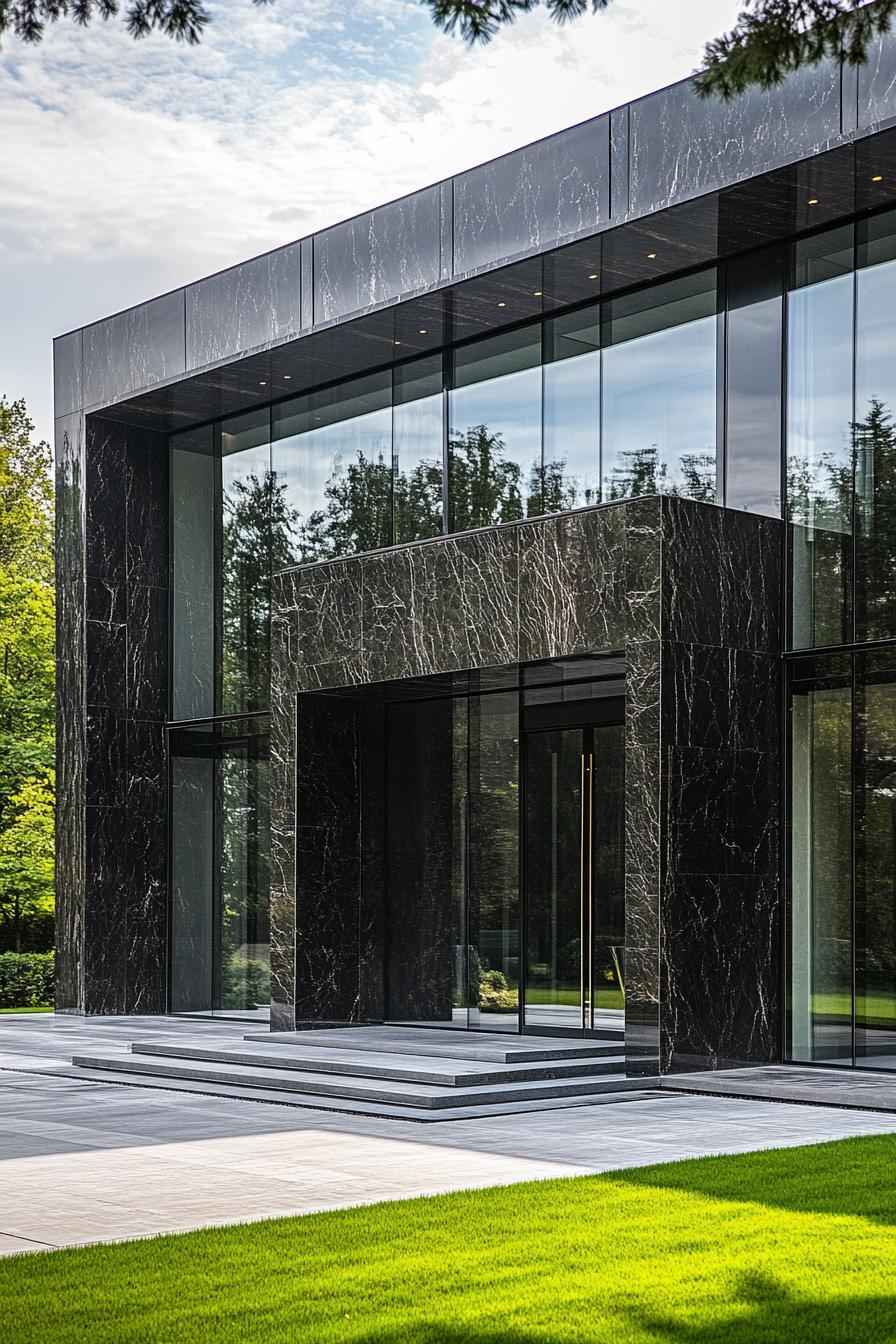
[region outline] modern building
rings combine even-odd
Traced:
[[[268,1016],[275,1028],[359,1021],[623,1039],[629,1075],[782,1060],[896,1067],[896,85],[896,39],[885,37],[860,71],[833,62],[723,105],[679,84],[204,280],[58,338],[55,349],[59,554],[58,1010],[71,1013]]]

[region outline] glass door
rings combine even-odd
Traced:
[[[615,1036],[623,1031],[624,987],[623,732],[618,706],[601,706],[601,716],[614,715],[608,722],[563,725],[571,706],[558,706],[555,715],[540,715],[545,724],[525,733],[525,822],[526,966],[523,1019],[525,1029],[534,1033]]]

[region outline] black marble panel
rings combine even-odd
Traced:
[[[349,699],[326,696],[301,696],[297,702],[296,716],[295,925],[295,1002],[297,1019],[357,1020],[360,1009],[360,972],[359,917],[361,898],[361,813],[359,779],[359,717],[357,704]]]
[[[689,84],[678,84],[631,104],[630,114],[631,211],[641,215],[821,150],[840,133],[840,83],[838,63],[827,61],[817,70],[798,71],[779,88],[768,90],[756,88],[726,103],[714,99],[700,100]]]
[[[129,585],[140,584],[158,588],[166,587],[168,582],[168,524],[169,454],[167,439],[155,431],[128,427],[125,438],[125,459],[123,464],[124,474],[127,528],[126,535],[126,572]]]
[[[127,540],[126,517],[127,479],[125,463],[125,436],[121,428],[89,416],[86,421],[86,511],[85,540],[86,572],[89,577],[102,579],[113,584],[123,586],[126,578],[126,550]]]
[[[184,291],[177,290],[83,329],[83,394],[85,408],[96,407],[134,391],[183,373],[185,366]]]
[[[135,795],[148,793],[145,780],[130,790],[123,846],[127,856],[126,895],[126,951],[127,965],[125,1011],[129,1014],[157,1014],[165,1011],[167,994],[166,949],[168,916],[167,901],[167,809],[155,810],[141,802],[139,806],[134,805]]]
[[[294,692],[276,689],[286,685],[283,662],[277,662],[280,649],[275,605],[272,638],[273,665],[270,746],[270,797],[271,815],[270,850],[271,1004],[271,1024],[273,1030],[292,1030],[295,1023],[295,954],[296,932],[295,879],[295,841],[296,709]]]
[[[681,643],[664,641],[662,655],[663,701],[663,738],[667,745],[717,750],[728,748],[737,751],[763,751],[776,741],[779,720],[780,660],[776,655],[725,647]]]
[[[167,589],[132,583],[128,590],[127,697],[129,714],[135,717],[161,719],[166,718],[168,695],[168,643],[167,639],[168,601]]]
[[[666,875],[705,873],[746,876],[776,872],[779,856],[780,801],[778,791],[777,756],[773,751],[711,750],[686,747],[669,747],[665,754],[664,766],[667,780]]]
[[[625,958],[626,990],[625,1017],[625,1041],[626,1073],[633,1077],[654,1077],[660,1072],[661,992],[658,946],[652,944],[643,948],[626,943]]]
[[[84,916],[84,996],[76,1009],[87,1014],[113,1015],[126,1012],[127,948],[127,900],[128,862],[124,840],[126,820],[125,808],[120,807],[89,807],[85,809],[86,869]]]
[[[858,70],[858,127],[867,127],[881,122],[885,123],[896,117],[896,33],[891,31],[877,37],[871,44],[868,62]]]
[[[83,403],[82,394],[82,333],[80,329],[55,339],[53,345],[54,385],[54,414],[57,419],[81,409]]]
[[[84,905],[85,851],[84,809],[87,766],[86,720],[84,710],[86,669],[85,652],[85,554],[84,418],[77,413],[56,420],[55,429],[56,504],[56,577],[57,583],[56,630],[57,662],[56,756],[57,780],[56,839],[56,1005],[60,1012],[78,1012],[84,999]]]
[[[435,185],[314,235],[314,313],[316,322],[328,321],[439,283],[440,273],[440,189]]]
[[[453,192],[453,179],[439,183],[440,205],[440,279],[449,281],[454,271],[453,239],[454,233]]]
[[[315,319],[314,312],[313,250],[313,239],[309,237],[300,241],[301,322],[304,329],[313,325]]]
[[[670,880],[664,898],[665,912],[662,951],[662,971],[664,1004],[662,1054],[664,1071],[724,1068],[746,1063],[775,1062],[780,1056],[780,1005],[778,991],[780,968],[780,902],[776,876],[680,874]]]
[[[165,933],[167,922],[167,770],[164,720],[167,710],[167,606],[168,477],[166,437],[155,432],[87,417],[85,488],[75,487],[83,469],[64,431],[57,454],[60,515],[59,550],[59,689],[60,823],[57,845],[60,910],[60,1005],[72,1013],[163,1011],[165,999]]]
[[[459,175],[454,180],[454,274],[469,272],[519,254],[539,250],[594,229],[609,218],[609,116],[603,115]]]
[[[185,288],[186,369],[198,368],[299,332],[302,326],[301,297],[301,248],[298,242],[212,276]]]
[[[518,528],[504,528],[472,533],[364,559],[361,564],[361,603],[363,615],[363,664],[359,680],[378,681],[472,668],[499,666],[518,661]]]
[[[126,791],[126,728],[115,709],[91,708],[86,715],[86,731],[87,751],[85,798],[87,806],[102,807],[124,807]]]
[[[569,514],[519,530],[519,662],[525,662],[624,647],[628,633],[630,619],[625,583],[625,510],[612,507]]]
[[[663,631],[666,638],[686,643],[695,643],[776,652],[780,647],[779,599],[781,579],[782,530],[779,520],[670,498],[664,511],[664,541],[667,560],[664,570]]]
[[[630,212],[629,167],[629,128],[630,112],[629,105],[612,110],[610,117],[610,214],[615,219],[623,217]]]
[[[661,727],[662,723],[661,644],[657,641],[644,641],[627,645],[625,732],[625,847],[626,947],[658,947],[660,912],[662,813]]]

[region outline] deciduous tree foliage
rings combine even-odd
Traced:
[[[35,440],[24,402],[0,399],[0,949],[18,950],[26,942],[33,945],[34,927],[42,926],[46,938],[53,901],[54,679],[54,618],[51,460],[48,445]]]
[[[888,31],[896,17],[896,0],[789,0],[746,0],[733,30],[708,42],[696,84],[700,95],[729,98],[751,86],[773,87],[792,71],[817,64],[827,56],[842,56],[850,65],[864,64],[874,35]],[[121,13],[128,31],[136,39],[154,31],[193,45],[199,42],[210,17],[201,0],[126,0],[123,9],[118,0],[0,0],[0,35],[9,30],[25,42],[40,42],[48,25],[66,17],[83,26],[96,19],[111,20]],[[486,42],[520,16],[543,6],[553,19],[561,23],[608,9],[614,0],[420,0],[431,12],[435,24],[446,32],[459,34],[469,45]],[[253,0],[259,6],[272,0]]]

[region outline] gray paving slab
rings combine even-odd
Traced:
[[[52,1021],[9,1028],[0,1018],[3,1053],[39,1059],[63,1072],[46,1075],[0,1067],[0,1255],[296,1214],[410,1196],[624,1168],[684,1157],[804,1144],[855,1135],[896,1132],[896,1114],[662,1090],[627,1104],[487,1116],[421,1125],[402,1120],[340,1114],[234,1098],[74,1080],[66,1061],[76,1048],[122,1047],[134,1033],[134,1021],[83,1020],[59,1030]],[[198,1026],[145,1019],[142,1033],[155,1039],[187,1040]],[[235,1039],[233,1032],[211,1023],[208,1039]]]
[[[875,1073],[851,1069],[777,1065],[671,1076],[663,1080],[663,1088],[680,1092],[724,1096],[733,1096],[896,1113],[896,1073]]]

